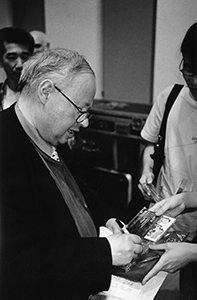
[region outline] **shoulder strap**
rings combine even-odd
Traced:
[[[183,87],[183,85],[177,84],[175,84],[170,93],[167,100],[165,108],[164,114],[161,125],[159,135],[160,137],[163,141],[163,145],[164,147],[165,134],[166,126],[168,115],[172,106],[181,90]]]
[[[154,149],[154,153],[151,155],[150,155],[154,162],[153,172],[155,176],[153,183],[156,184],[158,175],[164,160],[165,159],[164,150],[165,139],[166,125],[169,112],[181,89],[182,89],[183,85],[181,85],[175,84],[170,93],[167,100],[163,117],[159,133],[158,137],[158,141],[155,145]]]

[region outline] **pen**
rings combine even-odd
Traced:
[[[121,229],[123,233],[125,233],[129,234],[129,232],[126,228],[126,226],[121,220],[117,219],[116,220],[117,225],[118,224]]]
[[[153,260],[158,259],[162,256],[158,254],[156,255],[155,255],[151,257],[147,257],[147,258],[143,260],[138,262],[140,264],[141,264],[152,261]]]
[[[128,264],[124,267],[125,272],[128,273],[130,271],[131,267],[132,267],[138,264],[140,265],[145,263],[148,262],[152,261],[156,259],[159,259],[160,257],[160,255],[154,255],[156,256],[149,257],[141,261],[140,262],[140,257],[137,258],[133,260]]]

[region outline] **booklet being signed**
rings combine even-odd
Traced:
[[[188,233],[180,232],[175,231],[171,228],[174,223],[177,220],[167,215],[157,216],[156,217],[155,213],[145,207],[139,211],[139,213],[125,226],[130,233],[139,235],[142,239],[142,243],[143,249],[136,259],[132,260],[129,264],[123,267],[114,267],[114,274],[122,277],[130,279],[134,281],[141,281],[148,272],[157,262],[164,251],[162,250],[153,250],[149,249],[149,244],[155,244],[169,242],[180,242],[184,241]]]

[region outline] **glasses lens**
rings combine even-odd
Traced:
[[[180,70],[184,76],[191,77],[195,76],[195,74],[191,71],[186,69],[182,69]]]
[[[193,72],[188,64],[184,62],[184,61],[183,59],[180,65],[180,70],[184,76],[188,77],[192,77],[197,75]]]
[[[85,121],[83,120],[90,119],[92,115],[88,112],[84,112],[80,115],[79,115],[77,119],[76,118],[77,123],[81,123]]]

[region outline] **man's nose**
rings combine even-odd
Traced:
[[[81,121],[80,125],[85,128],[89,126],[89,119],[87,118],[82,122]]]
[[[19,56],[16,61],[16,65],[14,65],[18,68],[22,68],[24,62],[23,59],[22,60]]]

